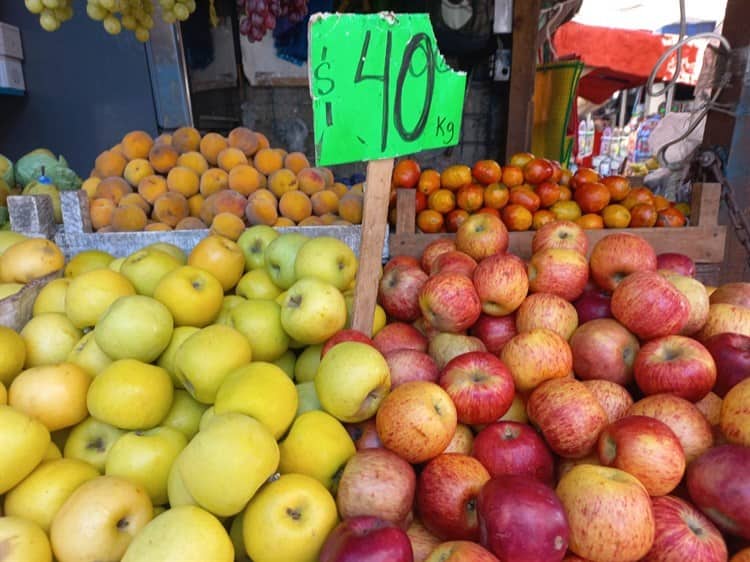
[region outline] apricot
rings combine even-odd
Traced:
[[[220,152],[217,158],[217,163],[219,167],[228,172],[236,166],[246,164],[248,164],[248,160],[244,153],[238,149],[229,147],[231,148],[226,148]]]
[[[282,168],[284,159],[278,152],[273,149],[268,148],[265,148],[258,150],[254,157],[254,165],[260,172],[266,175],[269,175]]]
[[[251,130],[245,127],[237,127],[230,132],[227,138],[228,144],[231,147],[241,150],[248,158],[254,155],[259,147],[259,140],[257,134]]]
[[[316,216],[310,216],[298,222],[297,224],[302,227],[307,226],[324,226],[325,224],[320,217]]]
[[[265,188],[267,183],[266,177],[255,168],[246,164],[241,164],[232,168],[229,173],[228,182],[229,188],[240,193],[246,197],[258,189]]]
[[[278,218],[277,204],[275,196],[269,191],[261,188],[250,195],[245,210],[245,215],[250,225],[256,225],[261,224],[271,226],[275,224]]]
[[[195,151],[199,150],[201,138],[198,130],[192,127],[181,127],[173,132],[171,145],[180,153]]]
[[[87,195],[90,199],[94,197],[96,192],[96,189],[101,180],[101,178],[94,176],[88,178],[82,183],[81,188]]]
[[[328,189],[314,193],[311,197],[312,208],[314,214],[321,217],[326,214],[332,214],[338,211],[339,197],[333,190]]]
[[[139,194],[134,192],[129,194],[128,194],[121,198],[118,204],[120,206],[134,205],[142,209],[147,216],[151,209],[150,204]]]
[[[215,216],[211,224],[211,232],[230,239],[236,241],[245,229],[245,224],[243,219],[231,213],[223,212]]]
[[[132,192],[131,186],[123,179],[119,177],[109,177],[100,181],[95,192],[95,198],[108,198],[115,204],[119,203],[120,199],[127,194]]]
[[[270,143],[268,139],[263,133],[257,132],[256,131],[256,135],[258,142],[258,150],[270,148]]]
[[[362,220],[363,198],[361,194],[350,192],[339,200],[338,213],[341,218],[352,224],[360,224]]]
[[[90,201],[89,209],[92,227],[97,231],[111,223],[113,213],[116,206],[112,200],[108,198],[97,198]]]
[[[144,228],[144,231],[170,231],[173,229],[170,226],[160,222],[156,222],[152,221],[147,224]]]
[[[122,176],[124,170],[127,163],[127,161],[123,155],[113,150],[101,152],[95,161],[95,170],[99,177],[104,178],[119,176]]]
[[[167,183],[165,177],[158,175],[150,175],[142,179],[139,183],[137,188],[138,192],[148,203],[153,204],[157,198],[167,192]]]
[[[246,198],[240,194],[231,190],[223,190],[207,197],[202,206],[200,214],[200,219],[207,225],[211,224],[215,216],[226,211],[239,217],[243,216],[247,202]]]
[[[163,133],[154,139],[154,145],[161,144],[171,145],[172,143],[172,135],[168,133]]]
[[[205,198],[219,191],[228,189],[229,185],[229,176],[226,171],[220,168],[209,168],[200,178],[200,192]]]
[[[199,193],[193,196],[188,199],[189,214],[194,217],[199,218],[205,199],[203,195]]]
[[[362,195],[364,194],[364,183],[360,182],[355,184],[348,189],[349,193],[352,193]]]
[[[164,174],[168,173],[173,167],[177,165],[177,161],[179,157],[179,153],[173,146],[165,144],[155,144],[151,150],[148,157],[150,163],[154,170],[159,173]]]
[[[286,193],[292,191],[296,191],[299,187],[297,176],[294,172],[286,168],[282,168],[272,173],[268,179],[268,188],[278,199]]]
[[[200,179],[194,171],[188,168],[180,166],[176,166],[170,170],[167,176],[167,186],[168,190],[182,194],[186,198],[196,194],[199,191]]]
[[[272,226],[277,227],[291,227],[296,226],[295,222],[290,219],[286,217],[278,217],[276,221]]]
[[[148,160],[141,158],[131,159],[125,167],[123,174],[124,179],[133,187],[137,187],[142,179],[146,177],[154,174],[154,170]]]
[[[114,211],[112,217],[111,225],[114,232],[118,232],[139,231],[143,230],[147,223],[147,217],[145,212],[141,208],[134,205],[126,205],[128,206],[117,207]]]
[[[120,155],[124,157],[125,156],[122,147],[122,143],[117,143],[119,144],[113,145],[110,149],[111,151]]]
[[[194,217],[186,217],[177,223],[174,230],[192,230],[205,229],[206,225],[199,219]]]
[[[331,186],[335,183],[335,178],[333,172],[329,168],[325,167],[319,167],[315,169],[317,169],[323,176],[325,180],[327,188]]]
[[[299,173],[302,169],[311,167],[307,158],[304,153],[298,152],[292,152],[285,155],[283,166],[291,170],[296,174]]]
[[[339,218],[337,214],[331,213],[327,213],[322,215],[321,214],[320,218],[324,225],[331,225],[335,223]]]
[[[335,192],[339,199],[348,193],[349,189],[345,184],[339,182],[335,182],[330,188],[331,190]]]
[[[312,210],[312,204],[309,197],[300,191],[291,191],[283,194],[279,201],[279,211],[281,215],[294,221],[299,222],[306,218],[311,216]]]
[[[120,144],[124,156],[129,160],[140,159],[147,159],[154,142],[152,138],[147,132],[137,130],[128,133],[124,136]]]
[[[213,167],[217,164],[218,156],[221,152],[229,146],[226,139],[221,135],[217,133],[208,133],[200,140],[200,152]]]
[[[162,195],[155,200],[151,216],[153,220],[164,223],[171,227],[175,227],[179,221],[189,216],[189,208],[188,203],[185,197],[179,193],[170,191]]]
[[[177,160],[176,165],[186,167],[194,171],[199,177],[209,169],[209,165],[204,156],[200,152],[190,151],[192,152],[187,152],[180,155]]]
[[[320,169],[314,168],[304,168],[298,173],[297,177],[299,184],[299,189],[309,196],[326,188],[326,179]]]
[[[102,233],[106,233],[113,232],[112,226],[110,225],[106,225],[99,229],[97,232]]]

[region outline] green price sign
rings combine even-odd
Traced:
[[[321,165],[331,165],[393,157],[458,144],[466,80],[466,74],[452,70],[439,52],[430,21],[426,14],[403,14],[382,13],[369,15],[339,14],[320,14],[312,17],[310,23],[309,68],[317,162]]]

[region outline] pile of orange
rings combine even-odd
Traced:
[[[570,220],[587,229],[685,226],[690,210],[688,205],[672,202],[644,187],[632,187],[626,177],[614,175],[602,178],[593,169],[581,168],[573,175],[557,162],[536,157],[530,153],[514,154],[506,167],[493,160],[480,160],[471,167],[464,165],[452,165],[440,172],[433,169],[422,170],[414,159],[403,159],[395,166],[392,181],[392,202],[395,202],[395,190],[399,188],[416,189],[416,226],[424,233],[454,232],[469,215],[476,213],[490,213],[500,217],[510,231],[536,230],[547,223],[557,220]],[[393,204],[391,219],[395,216],[396,208]]]
[[[363,195],[361,186],[348,187],[335,181],[330,169],[312,167],[304,154],[271,147],[264,134],[242,127],[232,130],[226,137],[213,132],[202,135],[193,127],[182,127],[170,134],[164,134],[154,139],[146,132],[134,131],[125,135],[120,143],[98,156],[90,176],[82,186],[89,196],[92,227],[99,232],[210,228],[223,236],[236,239],[246,226],[261,224],[272,226],[297,226],[361,223]]]

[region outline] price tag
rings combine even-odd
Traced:
[[[342,14],[317,14],[310,19],[309,73],[314,119],[314,128],[317,164],[330,165],[387,158],[458,144],[466,80],[465,73],[452,70],[439,52],[430,21],[426,14],[397,14],[383,13],[368,15]]]

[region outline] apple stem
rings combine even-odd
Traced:
[[[127,528],[129,524],[128,520],[126,518],[122,518],[117,522],[116,526],[119,530],[123,530]]]
[[[294,307],[296,308],[300,306],[302,301],[302,296],[300,295],[294,295],[287,299],[286,305],[290,307]]]
[[[293,520],[297,521],[301,518],[301,514],[299,510],[290,508],[287,508],[286,512]]]

